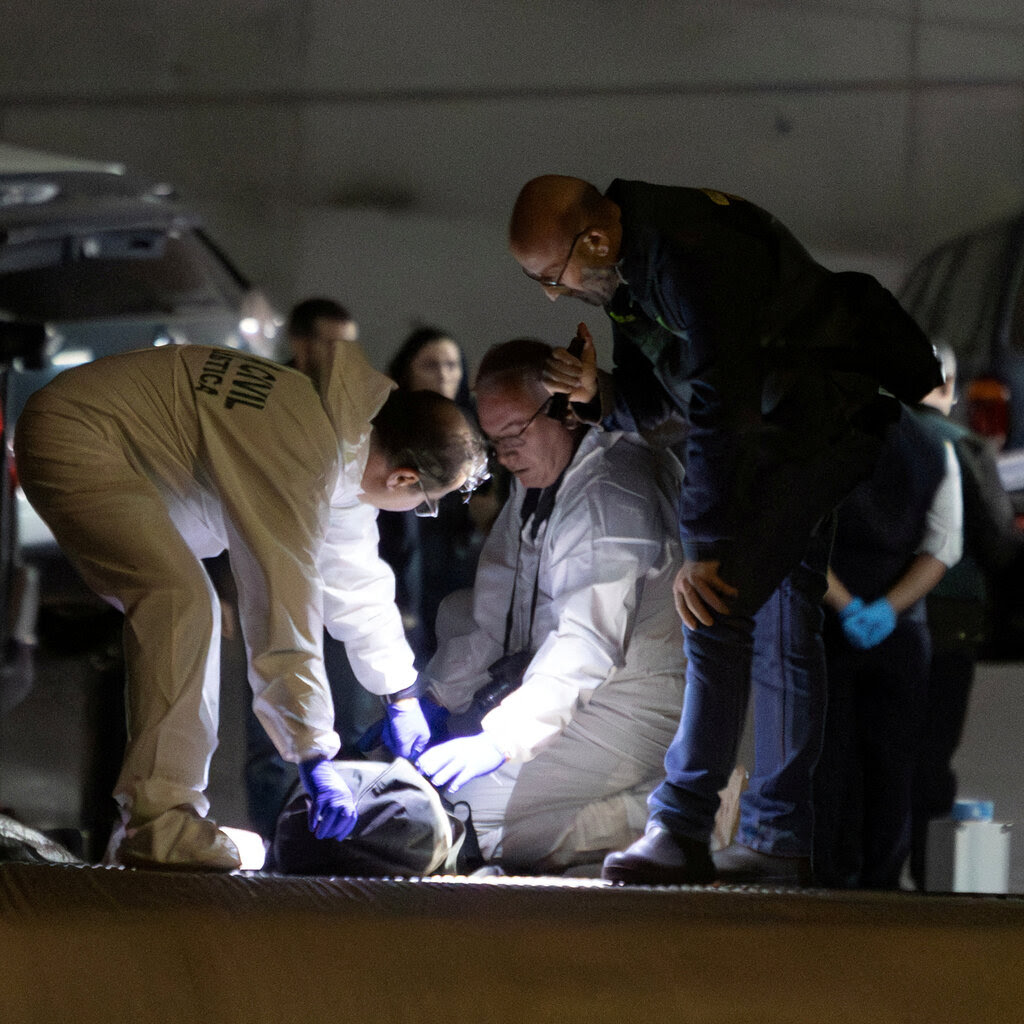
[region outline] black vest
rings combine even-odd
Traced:
[[[852,593],[867,602],[882,596],[898,580],[914,557],[924,535],[927,514],[946,471],[946,454],[942,442],[927,432],[910,412],[903,408],[899,419],[886,430],[881,454],[871,478],[859,484],[839,507],[831,564],[835,573]],[[923,601],[906,613],[917,616]]]

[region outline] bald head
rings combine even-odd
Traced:
[[[511,253],[530,277],[540,282],[551,299],[563,293],[592,302],[597,300],[587,284],[593,272],[607,272],[618,260],[622,232],[619,206],[601,194],[595,186],[580,178],[558,175],[543,175],[528,182],[521,190],[514,206],[509,227],[509,245]]]
[[[509,242],[512,253],[518,258],[520,253],[528,253],[544,247],[561,249],[565,240],[569,239],[585,226],[585,210],[588,205],[593,207],[595,198],[601,198],[596,188],[582,179],[558,175],[546,175],[532,179],[522,188],[513,209],[509,231]]]

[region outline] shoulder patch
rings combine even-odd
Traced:
[[[722,192],[714,189],[703,188],[699,190],[709,197],[716,205],[728,206],[733,201],[743,202],[742,197]]]

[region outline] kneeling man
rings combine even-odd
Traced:
[[[454,799],[469,802],[484,857],[516,872],[558,872],[588,864],[597,875],[604,854],[629,844],[644,831],[647,796],[663,775],[663,756],[676,730],[682,704],[685,670],[671,585],[681,559],[673,499],[679,488],[679,468],[633,435],[585,426],[571,415],[551,417],[551,397],[540,380],[552,348],[528,338],[495,347],[484,357],[476,382],[479,421],[499,461],[514,476],[511,493],[483,548],[469,608],[454,630],[445,626],[460,595],[452,595],[438,619],[439,649],[426,670],[427,695],[449,711],[447,739],[426,750],[418,759],[419,768]]]

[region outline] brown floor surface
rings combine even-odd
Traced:
[[[0,867],[0,948],[3,952],[0,1019],[6,1024],[24,1021],[293,1021],[640,1022],[932,1022],[1024,1020],[1024,901],[1021,897],[851,893],[731,887],[623,888],[589,880],[491,878],[487,879],[379,880],[132,872],[118,869],[7,865]]]

